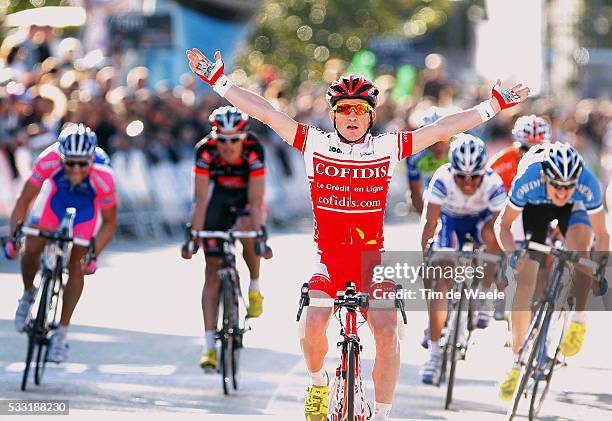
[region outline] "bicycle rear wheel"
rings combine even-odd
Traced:
[[[460,298],[455,311],[456,313],[454,323],[454,330],[450,344],[451,348],[449,377],[447,383],[447,391],[445,403],[445,409],[449,409],[452,399],[455,377],[456,368],[458,360],[459,342],[459,337],[461,330],[462,307],[464,300],[463,291],[464,287],[464,283],[461,283],[459,287]]]

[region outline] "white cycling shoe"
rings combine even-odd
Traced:
[[[20,333],[25,332],[29,319],[30,310],[36,298],[37,292],[37,288],[33,287],[32,289],[25,291],[21,298],[18,301],[18,307],[16,311],[15,316],[14,323],[16,331]]]
[[[68,359],[69,349],[68,345],[66,342],[65,336],[63,337],[56,332],[53,335],[50,340],[48,352],[47,361],[58,363],[64,362]]]

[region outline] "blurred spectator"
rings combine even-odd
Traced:
[[[11,189],[0,189],[0,217],[5,216],[17,187],[27,176],[31,159],[55,140],[62,126],[69,122],[83,122],[96,131],[100,146],[109,153],[115,169],[122,203],[127,207],[150,206],[161,187],[154,177],[176,177],[186,195],[191,193],[189,171],[193,158],[193,146],[211,130],[208,118],[211,110],[228,103],[189,74],[182,75],[178,81],[164,81],[151,86],[148,69],[142,66],[134,67],[126,73],[116,64],[126,61],[119,57],[104,57],[100,60],[89,60],[81,42],[75,38],[56,39],[55,29],[47,27],[32,27],[28,30],[7,34],[0,51],[0,186],[10,185]],[[490,154],[512,142],[511,130],[518,115],[533,113],[550,117],[554,140],[573,143],[583,154],[589,166],[600,173],[605,184],[612,175],[612,102],[600,99],[587,99],[571,106],[562,107],[548,99],[538,99],[504,113],[472,131],[488,143]],[[412,129],[411,116],[430,105],[470,107],[490,96],[490,88],[472,79],[458,83],[448,79],[446,58],[439,54],[431,54],[426,57],[425,68],[420,70],[412,97],[402,104],[394,104],[391,95],[395,78],[389,75],[384,77],[380,105],[376,111],[374,133]],[[258,73],[247,75],[238,70],[234,81],[263,95],[279,109],[301,122],[314,125],[326,131],[334,131],[325,96],[326,84],[306,80],[296,87],[290,87],[284,78],[282,69],[264,64]],[[293,150],[268,127],[252,118],[249,127],[262,140],[274,174],[270,183],[292,183],[304,173]],[[281,204],[291,192],[299,192],[294,185],[269,188]],[[295,209],[309,208],[291,202]],[[167,171],[172,165],[177,171]]]

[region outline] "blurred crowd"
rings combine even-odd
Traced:
[[[42,150],[55,141],[62,126],[68,122],[83,122],[96,131],[100,145],[111,157],[117,175],[119,192],[124,207],[155,206],[151,194],[162,189],[179,196],[173,203],[185,210],[190,202],[189,169],[193,159],[193,145],[210,130],[208,117],[212,109],[224,104],[223,100],[186,72],[178,81],[151,83],[147,67],[135,67],[123,72],[120,57],[107,57],[99,50],[86,52],[77,38],[58,38],[52,28],[32,27],[7,36],[0,49],[0,185],[0,216],[6,216],[23,181],[28,177],[32,161]],[[585,99],[569,104],[560,104],[546,98],[537,98],[498,116],[473,132],[489,143],[491,154],[512,142],[511,132],[514,121],[519,115],[535,113],[551,120],[554,140],[570,142],[581,151],[588,165],[598,174],[604,186],[612,173],[612,102],[607,99]],[[470,107],[490,96],[488,83],[453,81],[448,78],[446,60],[438,54],[431,54],[407,100],[398,105],[390,98],[395,79],[388,74],[375,80],[382,92],[374,132],[413,129],[416,123],[412,117],[430,105]],[[231,77],[238,83],[258,92],[299,121],[312,124],[329,131],[333,130],[325,100],[325,84],[306,81],[294,89],[283,79],[281,70],[266,64],[249,76],[239,69]],[[295,181],[303,172],[289,147],[264,125],[252,120],[251,128],[262,141],[279,180]],[[184,177],[186,181],[166,181],[163,185],[150,186],[165,174],[171,177]],[[283,190],[276,186],[276,196],[283,196]],[[181,171],[172,171],[172,166],[179,167]]]

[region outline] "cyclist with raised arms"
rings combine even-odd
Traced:
[[[63,293],[63,302],[59,327],[51,338],[48,350],[48,360],[59,363],[68,359],[68,347],[66,340],[69,323],[84,287],[84,275],[94,273],[96,269],[96,259],[111,240],[116,228],[116,205],[115,182],[109,158],[103,150],[98,147],[95,132],[82,124],[70,124],[60,134],[57,142],[48,147],[37,159],[32,173],[18,198],[10,218],[10,227],[14,237],[17,226],[25,221],[30,226],[49,231],[57,230],[67,208],[72,207],[76,209],[73,234],[76,239],[92,240],[96,235],[94,256],[89,265],[85,265],[84,258],[88,251],[86,247],[73,244],[68,266],[69,274]],[[27,236],[21,266],[24,291],[15,314],[15,329],[22,333],[27,327],[29,313],[37,292],[34,281],[47,240],[40,237]],[[7,242],[4,250],[6,257],[13,259],[18,255],[19,242]],[[27,215],[30,205],[35,201],[32,211]]]
[[[499,175],[486,166],[486,153],[484,141],[476,137],[468,134],[460,134],[452,138],[449,154],[449,162],[438,169],[431,180],[425,204],[425,213],[421,244],[424,251],[430,246],[435,250],[460,250],[468,235],[472,237],[477,246],[485,245],[487,253],[499,253],[499,246],[495,236],[493,224],[505,202],[506,194],[502,181]],[[429,305],[430,327],[430,358],[420,371],[421,381],[426,384],[437,384],[441,369],[442,361],[440,339],[447,315],[446,300],[431,300]],[[489,289],[494,279],[496,265],[487,265],[481,283],[484,288]],[[453,279],[434,279],[435,290],[446,294]],[[490,312],[479,310],[477,324],[478,328],[487,328],[490,317]],[[439,261],[439,265],[447,264],[452,266],[454,262],[445,262]],[[449,256],[441,259],[449,260]],[[435,241],[428,245],[431,239]]]
[[[299,123],[253,92],[236,86],[223,74],[224,68],[220,52],[215,52],[215,62],[211,62],[197,49],[186,51],[191,70],[232,104],[271,127],[283,140],[297,149],[303,155],[309,180],[314,217],[314,238],[319,249],[318,268],[309,283],[311,297],[318,298],[336,297],[336,291],[344,291],[346,281],[355,281],[358,291],[367,292],[371,289],[372,268],[380,262],[380,252],[383,246],[383,221],[389,182],[398,162],[438,141],[467,130],[489,119],[502,109],[518,104],[528,96],[529,89],[518,84],[512,90],[502,91],[499,82],[493,87],[493,97],[471,109],[450,115],[413,132],[387,133],[373,137],[369,132],[376,118],[375,108],[377,104],[379,91],[370,81],[358,76],[343,76],[328,88],[326,97],[331,108],[329,116],[334,126],[334,133],[325,133],[315,127]],[[376,358],[373,371],[375,402],[373,420],[388,420],[400,367],[396,311],[382,310],[369,313],[368,322],[376,341]],[[300,341],[312,382],[305,404],[305,416],[307,420],[326,420],[329,386],[327,375],[323,366],[328,347],[326,331],[333,309],[311,307],[306,316],[305,337]]]
[[[254,134],[248,131],[248,115],[234,107],[224,106],[214,110],[208,118],[213,130],[195,146],[195,165],[194,200],[190,221],[191,227],[197,230],[226,231],[235,225],[238,230],[258,230],[263,224],[265,176],[264,150]],[[224,241],[216,239],[205,239],[203,245],[206,265],[205,274],[205,281],[202,293],[202,310],[205,327],[203,351],[199,366],[207,370],[214,370],[217,365],[216,334],[220,289],[220,280],[217,273],[222,268]],[[259,317],[263,311],[263,298],[259,286],[260,255],[265,253],[265,245],[252,239],[243,239],[243,256],[250,272],[248,317]],[[183,246],[182,256],[187,259],[191,258],[197,247],[192,251]]]
[[[559,228],[565,239],[568,250],[573,250],[588,258],[595,237],[596,241],[595,249],[605,257],[609,249],[610,237],[606,229],[601,189],[595,176],[585,165],[579,153],[570,145],[557,142],[546,146],[542,153],[532,155],[531,150],[523,159],[528,161],[525,169],[514,179],[508,200],[496,223],[496,233],[505,252],[513,253],[517,248],[511,229],[512,224],[521,213],[524,233],[531,233],[531,241],[545,243],[549,223],[557,218]],[[546,256],[536,252],[531,252],[517,261],[516,254],[512,255],[510,265],[517,270],[517,287],[511,313],[512,346],[515,357],[515,363],[500,386],[499,395],[501,399],[508,400],[512,398],[520,372],[518,354],[527,332],[531,318],[530,303],[534,293],[538,268],[542,265]],[[579,352],[585,336],[586,303],[593,278],[588,269],[578,265],[573,279],[577,307],[559,350],[566,356],[572,356]]]

